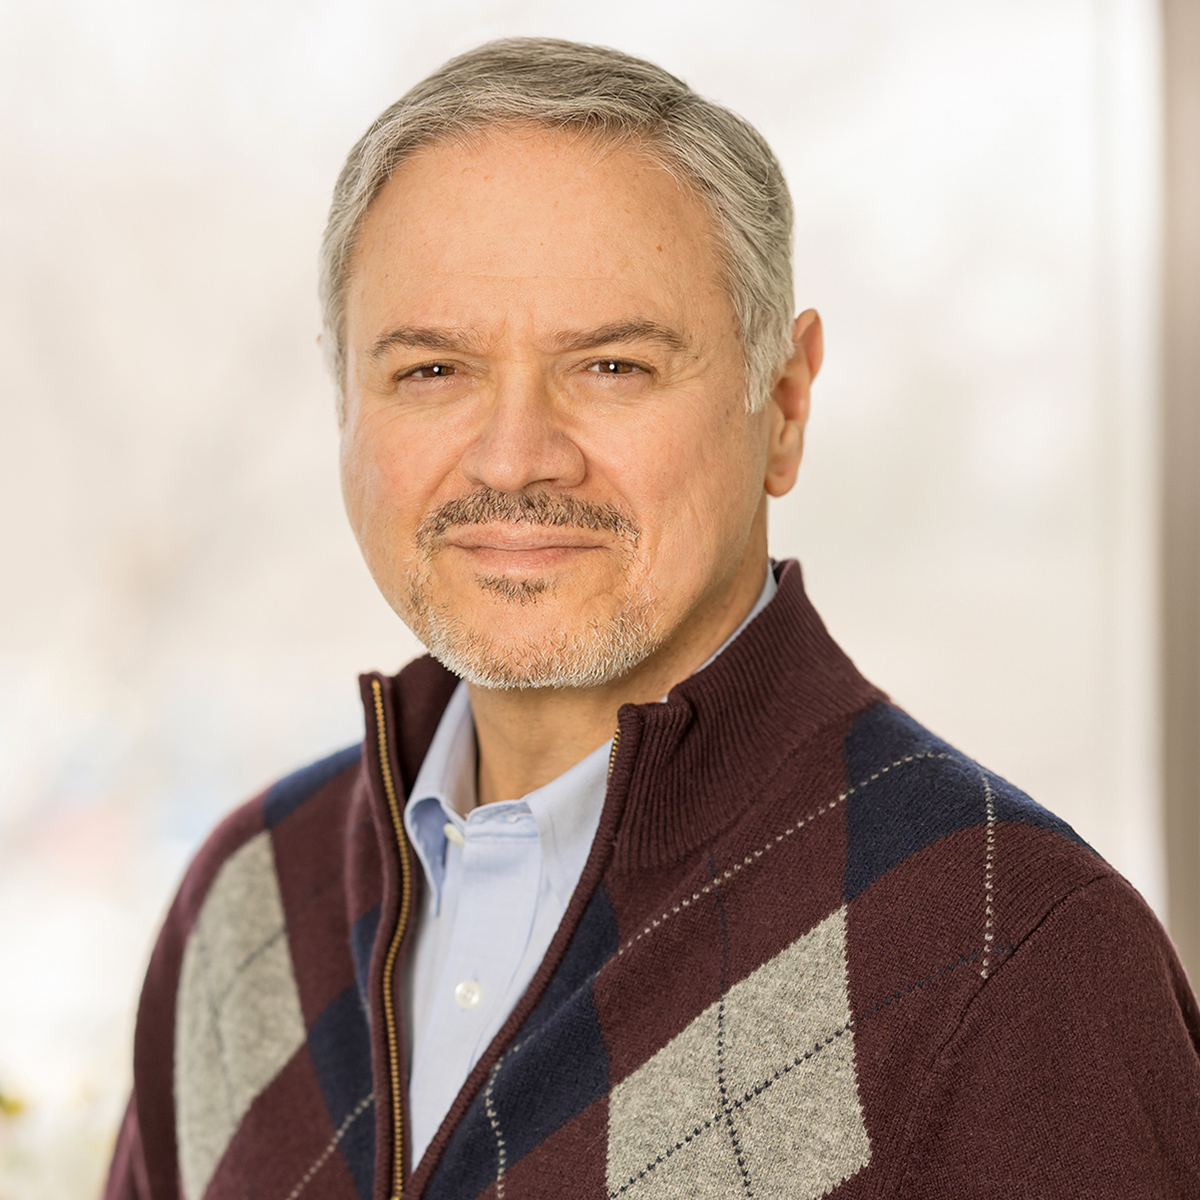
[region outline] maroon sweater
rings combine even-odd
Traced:
[[[623,707],[600,828],[576,892],[535,980],[468,1080],[421,1163],[408,1163],[400,978],[420,876],[399,813],[456,680],[428,658],[392,677],[364,677],[365,742],[284,780],[227,818],[191,865],[153,954],[138,1014],[134,1090],[108,1184],[108,1198],[292,1200],[535,1198],[814,1197],[1200,1197],[1200,1014],[1167,938],[1138,895],[1061,821],[912,721],[858,674],[807,603],[797,565],[786,563],[775,600],[711,666],[674,689],[666,703]]]

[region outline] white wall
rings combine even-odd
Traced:
[[[1160,906],[1163,892],[1154,752],[1152,490],[1157,132],[1156,10],[1152,0],[742,0],[609,0],[591,10],[564,0],[445,0],[439,5],[357,0],[46,0],[0,7],[0,526],[7,583],[0,595],[0,1095],[22,1099],[25,1112],[0,1116],[0,1196],[44,1200],[93,1192],[126,1086],[133,1000],[155,926],[189,852],[220,813],[276,775],[360,736],[354,673],[400,665],[417,647],[376,595],[339,511],[330,402],[315,347],[314,255],[330,186],[345,151],[375,113],[444,57],[494,35],[536,32],[606,42],[650,56],[756,121],[780,153],[798,202],[798,303],[823,311],[828,344],[800,487],[772,510],[774,552],[800,555],[817,605],[862,668],[919,718],[1062,814]]]

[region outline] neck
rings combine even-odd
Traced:
[[[731,636],[752,609],[764,585],[768,561],[764,527],[761,539],[754,537],[732,579],[714,595],[699,604],[666,643],[625,676],[595,688],[500,690],[469,686],[479,751],[478,794],[479,804],[520,797],[550,782],[611,738],[617,726],[617,715],[621,705],[650,703],[661,699],[677,684],[697,670]]]

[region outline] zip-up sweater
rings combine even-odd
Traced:
[[[784,563],[775,600],[711,666],[675,687],[665,703],[622,707],[599,832],[565,917],[532,984],[470,1076],[420,1163],[409,1163],[401,977],[421,875],[400,823],[402,804],[457,680],[429,658],[363,682],[365,741],[281,781],[224,820],[191,865],[152,956],[137,1018],[133,1093],[108,1182],[108,1200],[377,1200],[767,1198],[1200,1197],[1200,1014],[1167,938],[1139,896],[1063,822],[914,722],[854,670],[806,600],[797,564]]]

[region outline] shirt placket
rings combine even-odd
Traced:
[[[536,822],[526,808],[523,812],[475,810],[464,824],[462,848],[450,843],[446,848],[446,888],[457,895],[453,910],[453,929],[434,993],[427,1045],[438,1048],[439,1075],[448,1080],[465,1078],[495,1033],[497,1013],[506,1013],[512,1004],[508,994],[517,966],[524,957],[536,911],[541,877],[541,856]],[[443,1102],[447,1109],[458,1089],[448,1090]]]

